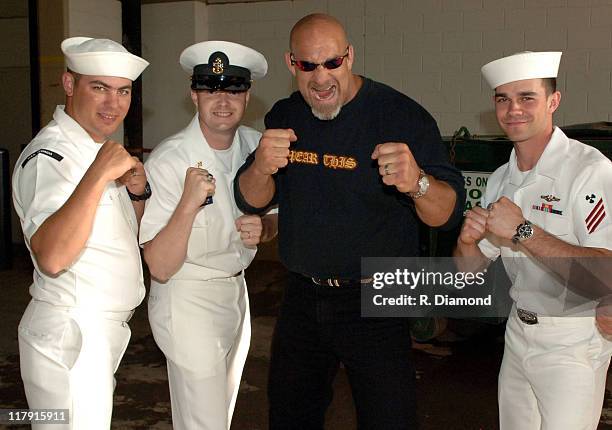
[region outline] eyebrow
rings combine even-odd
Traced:
[[[95,81],[90,81],[89,84],[93,84],[100,85],[108,89],[115,89],[119,90],[128,89],[132,89],[132,85],[126,85],[118,88],[114,88],[110,86],[104,82],[99,80],[93,80]]]
[[[518,93],[519,96],[536,96],[538,93],[534,91],[523,91]],[[506,93],[500,93],[496,92],[495,95],[495,97],[508,97],[508,94]]]

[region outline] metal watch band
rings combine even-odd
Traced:
[[[427,192],[429,188],[429,180],[427,177],[427,175],[423,169],[420,169],[419,177],[417,182],[419,189],[415,192],[408,192],[407,194],[413,199],[417,199],[423,197]]]
[[[533,224],[529,220],[525,220],[524,223],[519,224],[516,228],[516,233],[512,238],[512,242],[516,244],[521,241],[525,240],[533,236],[534,231],[533,230]]]

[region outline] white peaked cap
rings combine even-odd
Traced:
[[[483,66],[481,71],[485,79],[491,88],[494,89],[501,85],[511,82],[528,79],[545,78],[556,78],[557,76],[562,52],[521,52],[510,56],[495,60]]]
[[[129,79],[133,81],[137,78],[149,64],[146,60],[128,52],[125,47],[118,43],[109,39],[98,39],[86,37],[73,37],[63,40],[61,47],[64,54],[67,67],[74,72],[85,75],[102,76],[109,76],[125,78]]]
[[[187,47],[181,54],[179,61],[184,71],[192,75],[194,66],[208,63],[211,55],[216,52],[221,52],[227,56],[230,65],[241,67],[249,70],[253,80],[260,79],[266,75],[268,68],[268,64],[264,56],[256,50],[240,44],[227,41],[204,41]]]

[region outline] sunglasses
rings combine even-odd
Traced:
[[[300,60],[296,60],[293,53],[290,54],[291,65],[296,66],[300,70],[304,72],[311,72],[318,68],[318,66],[323,66],[325,69],[332,70],[339,68],[343,63],[344,59],[348,56],[348,45],[347,48],[347,52],[342,56],[337,57],[326,61],[322,63],[316,63],[305,61]]]

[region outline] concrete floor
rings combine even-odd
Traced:
[[[414,354],[417,369],[418,409],[422,430],[489,430],[498,428],[496,397],[497,373],[503,350],[503,327],[465,321],[450,321],[447,333],[433,344],[420,345]],[[118,371],[112,429],[171,429],[170,407],[164,358],[153,341],[146,316],[146,306],[141,305],[130,323],[132,331],[132,340]],[[279,263],[273,260],[274,251],[269,249],[263,252],[264,259],[257,259],[247,273],[251,302],[253,333],[252,342],[237,403],[232,429],[237,430],[267,429],[266,383],[270,341],[281,296],[285,271]],[[27,408],[19,375],[16,330],[21,315],[29,299],[27,289],[31,279],[31,262],[23,250],[16,249],[12,270],[0,271],[0,289],[2,296],[0,312],[3,316],[0,340],[0,408]],[[342,368],[335,382],[333,402],[328,412],[326,428],[335,430],[356,429],[353,405],[346,375]],[[612,429],[612,402],[608,390],[600,429]],[[25,428],[6,426],[1,428]]]

